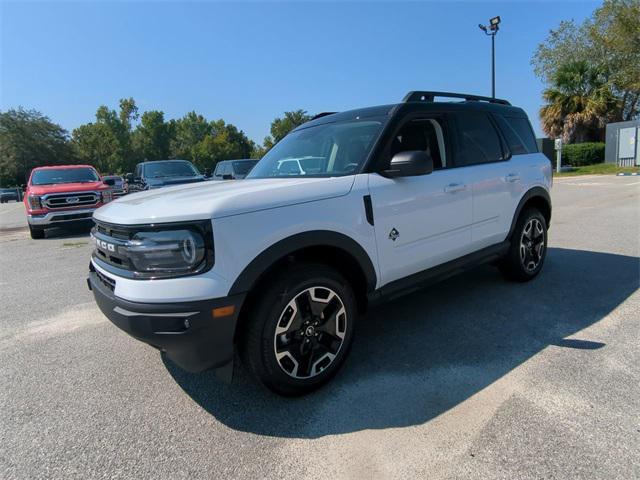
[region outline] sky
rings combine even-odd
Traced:
[[[137,2],[0,2],[0,111],[20,106],[40,111],[68,130],[94,120],[97,107],[104,104],[116,110],[119,98],[134,97],[141,111],[162,110],[166,119],[177,118],[193,110],[212,120],[221,118],[237,126],[259,144],[268,133],[271,121],[285,111],[300,109],[315,113],[399,102],[409,90],[439,90],[491,95],[490,39],[477,26],[498,14],[503,20],[496,41],[496,95],[526,109],[538,136],[542,134],[537,114],[544,85],[534,76],[530,60],[537,46],[562,19],[584,20],[600,3],[587,1],[419,2]]]

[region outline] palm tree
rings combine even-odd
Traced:
[[[552,86],[543,91],[543,98],[546,103],[540,110],[540,116],[543,130],[549,136],[553,138],[561,137],[565,143],[578,143],[590,141],[603,141],[606,124],[615,119],[619,115],[620,109],[619,101],[613,94],[609,85],[606,81],[604,72],[585,61],[576,61],[561,66],[557,71],[552,80]]]

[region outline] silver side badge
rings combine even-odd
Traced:
[[[399,232],[395,229],[397,228],[393,228],[389,234],[389,236],[388,238],[393,241],[395,241],[399,236]]]

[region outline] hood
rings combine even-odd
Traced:
[[[201,176],[188,176],[184,177],[160,177],[150,178],[146,179],[146,184],[151,188],[157,188],[166,186],[183,184],[190,183],[201,182],[205,180],[205,177]]]
[[[337,197],[348,194],[354,182],[354,176],[324,178],[283,178],[232,180],[221,182],[210,181],[146,191],[128,195],[103,206],[93,214],[97,220],[117,224],[144,224],[158,222],[173,222],[217,218]]]
[[[95,182],[84,183],[67,183],[44,185],[31,185],[28,189],[30,194],[41,195],[56,193],[96,191],[101,191],[110,188],[100,180]]]

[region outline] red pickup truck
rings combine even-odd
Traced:
[[[63,165],[59,166],[38,167],[32,170],[25,192],[24,200],[30,232],[33,239],[44,239],[45,229],[49,227],[67,226],[74,223],[91,221],[94,210],[113,199],[111,188],[113,180],[103,180],[94,168],[88,165]]]

